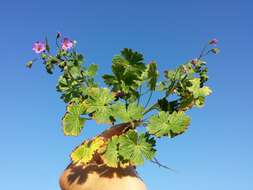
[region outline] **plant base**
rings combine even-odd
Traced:
[[[134,167],[120,168],[112,168],[105,166],[99,166],[96,164],[85,165],[79,164],[75,164],[71,163],[65,170],[60,178],[60,185],[62,190],[147,190],[145,185],[142,180],[138,177],[137,173]]]

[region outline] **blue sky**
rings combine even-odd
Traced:
[[[195,109],[189,113],[192,117],[192,123],[188,132],[174,139],[164,139],[158,142],[158,159],[178,172],[171,172],[160,168],[148,162],[138,170],[150,190],[172,189],[177,190],[222,190],[226,189],[235,190],[253,190],[253,166],[252,113],[253,101],[252,74],[253,65],[252,61],[253,41],[253,3],[249,0],[236,0],[232,1],[224,0],[198,0],[188,1],[184,0],[158,1],[141,0],[117,1],[109,0],[105,1],[59,0],[52,1],[47,0],[41,1],[30,0],[20,1],[9,0],[1,2],[0,11],[0,18],[1,91],[0,95],[1,103],[0,116],[1,120],[0,147],[1,152],[0,163],[0,181],[1,189],[10,190],[18,189],[35,190],[59,189],[58,178],[69,162],[69,152],[84,139],[91,136],[105,128],[90,122],[85,128],[85,132],[77,138],[63,136],[60,126],[60,120],[66,108],[55,91],[57,75],[49,76],[44,72],[42,65],[36,64],[32,70],[26,69],[24,65],[29,60],[35,56],[31,49],[31,44],[47,35],[52,44],[56,32],[61,31],[64,35],[77,40],[79,45],[79,50],[85,54],[87,64],[95,62],[100,66],[99,74],[110,72],[111,58],[126,46],[142,52],[147,60],[156,60],[161,71],[168,68],[173,68],[186,61],[197,56],[204,43],[214,37],[219,39],[219,46],[222,52],[217,56],[208,57],[210,80],[209,84],[212,88],[214,93],[208,98],[205,108],[199,110]]]

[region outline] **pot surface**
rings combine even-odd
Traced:
[[[65,170],[60,178],[60,185],[62,190],[147,190],[145,185],[142,180],[138,177],[137,173],[134,167],[120,168],[112,168],[105,166],[99,166],[96,164],[83,165],[81,164],[75,164],[71,163]]]

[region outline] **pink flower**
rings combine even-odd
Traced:
[[[46,46],[44,42],[42,42],[38,41],[34,43],[32,49],[35,53],[39,54],[46,50]]]
[[[64,38],[61,45],[62,48],[62,49],[66,51],[72,48],[73,48],[74,43],[73,42],[73,41],[67,38]]]
[[[210,46],[211,45],[216,45],[218,42],[219,41],[215,38],[209,41]]]

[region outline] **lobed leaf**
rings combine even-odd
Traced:
[[[129,160],[130,163],[134,165],[141,165],[144,163],[144,159],[148,159],[149,160],[153,159],[156,150],[154,149],[155,143],[154,138],[148,138],[150,137],[146,134],[137,135],[139,134],[133,130],[129,130],[126,134],[119,137],[119,155],[121,155],[125,160]]]
[[[147,129],[148,133],[156,136],[157,137],[165,136],[174,137],[174,136],[182,133],[185,132],[185,131],[190,123],[190,119],[189,117],[185,115],[185,113],[181,111],[179,112],[174,112],[171,114],[168,112],[161,111],[158,114],[151,116],[148,122]]]
[[[91,141],[87,141],[79,146],[72,152],[70,156],[73,162],[79,162],[79,161],[83,163],[83,164],[87,164],[88,162],[92,160],[94,154],[104,143],[103,139],[100,137],[98,137]]]
[[[119,159],[118,151],[119,137],[117,136],[113,136],[108,142],[105,152],[101,155],[101,157],[107,166],[116,168],[118,165],[120,160]]]
[[[84,104],[71,103],[67,108],[67,111],[62,120],[63,131],[65,135],[70,136],[78,136],[81,132],[84,126],[85,120],[84,118],[83,118],[79,116],[85,112],[85,108]]]
[[[115,94],[110,92],[111,91],[107,88],[99,88],[93,87],[88,89],[87,93],[89,97],[88,98],[85,102],[87,107],[87,111],[88,113],[92,113],[92,118],[98,123],[111,123],[111,121],[110,116],[112,115],[112,111],[110,105],[111,102],[114,101],[115,97]]]
[[[115,118],[120,119],[121,122],[129,122],[134,120],[138,120],[142,118],[143,118],[143,114],[144,108],[145,107],[139,106],[135,103],[130,103],[126,109],[126,105],[121,102],[118,102],[112,105],[112,113]]]

